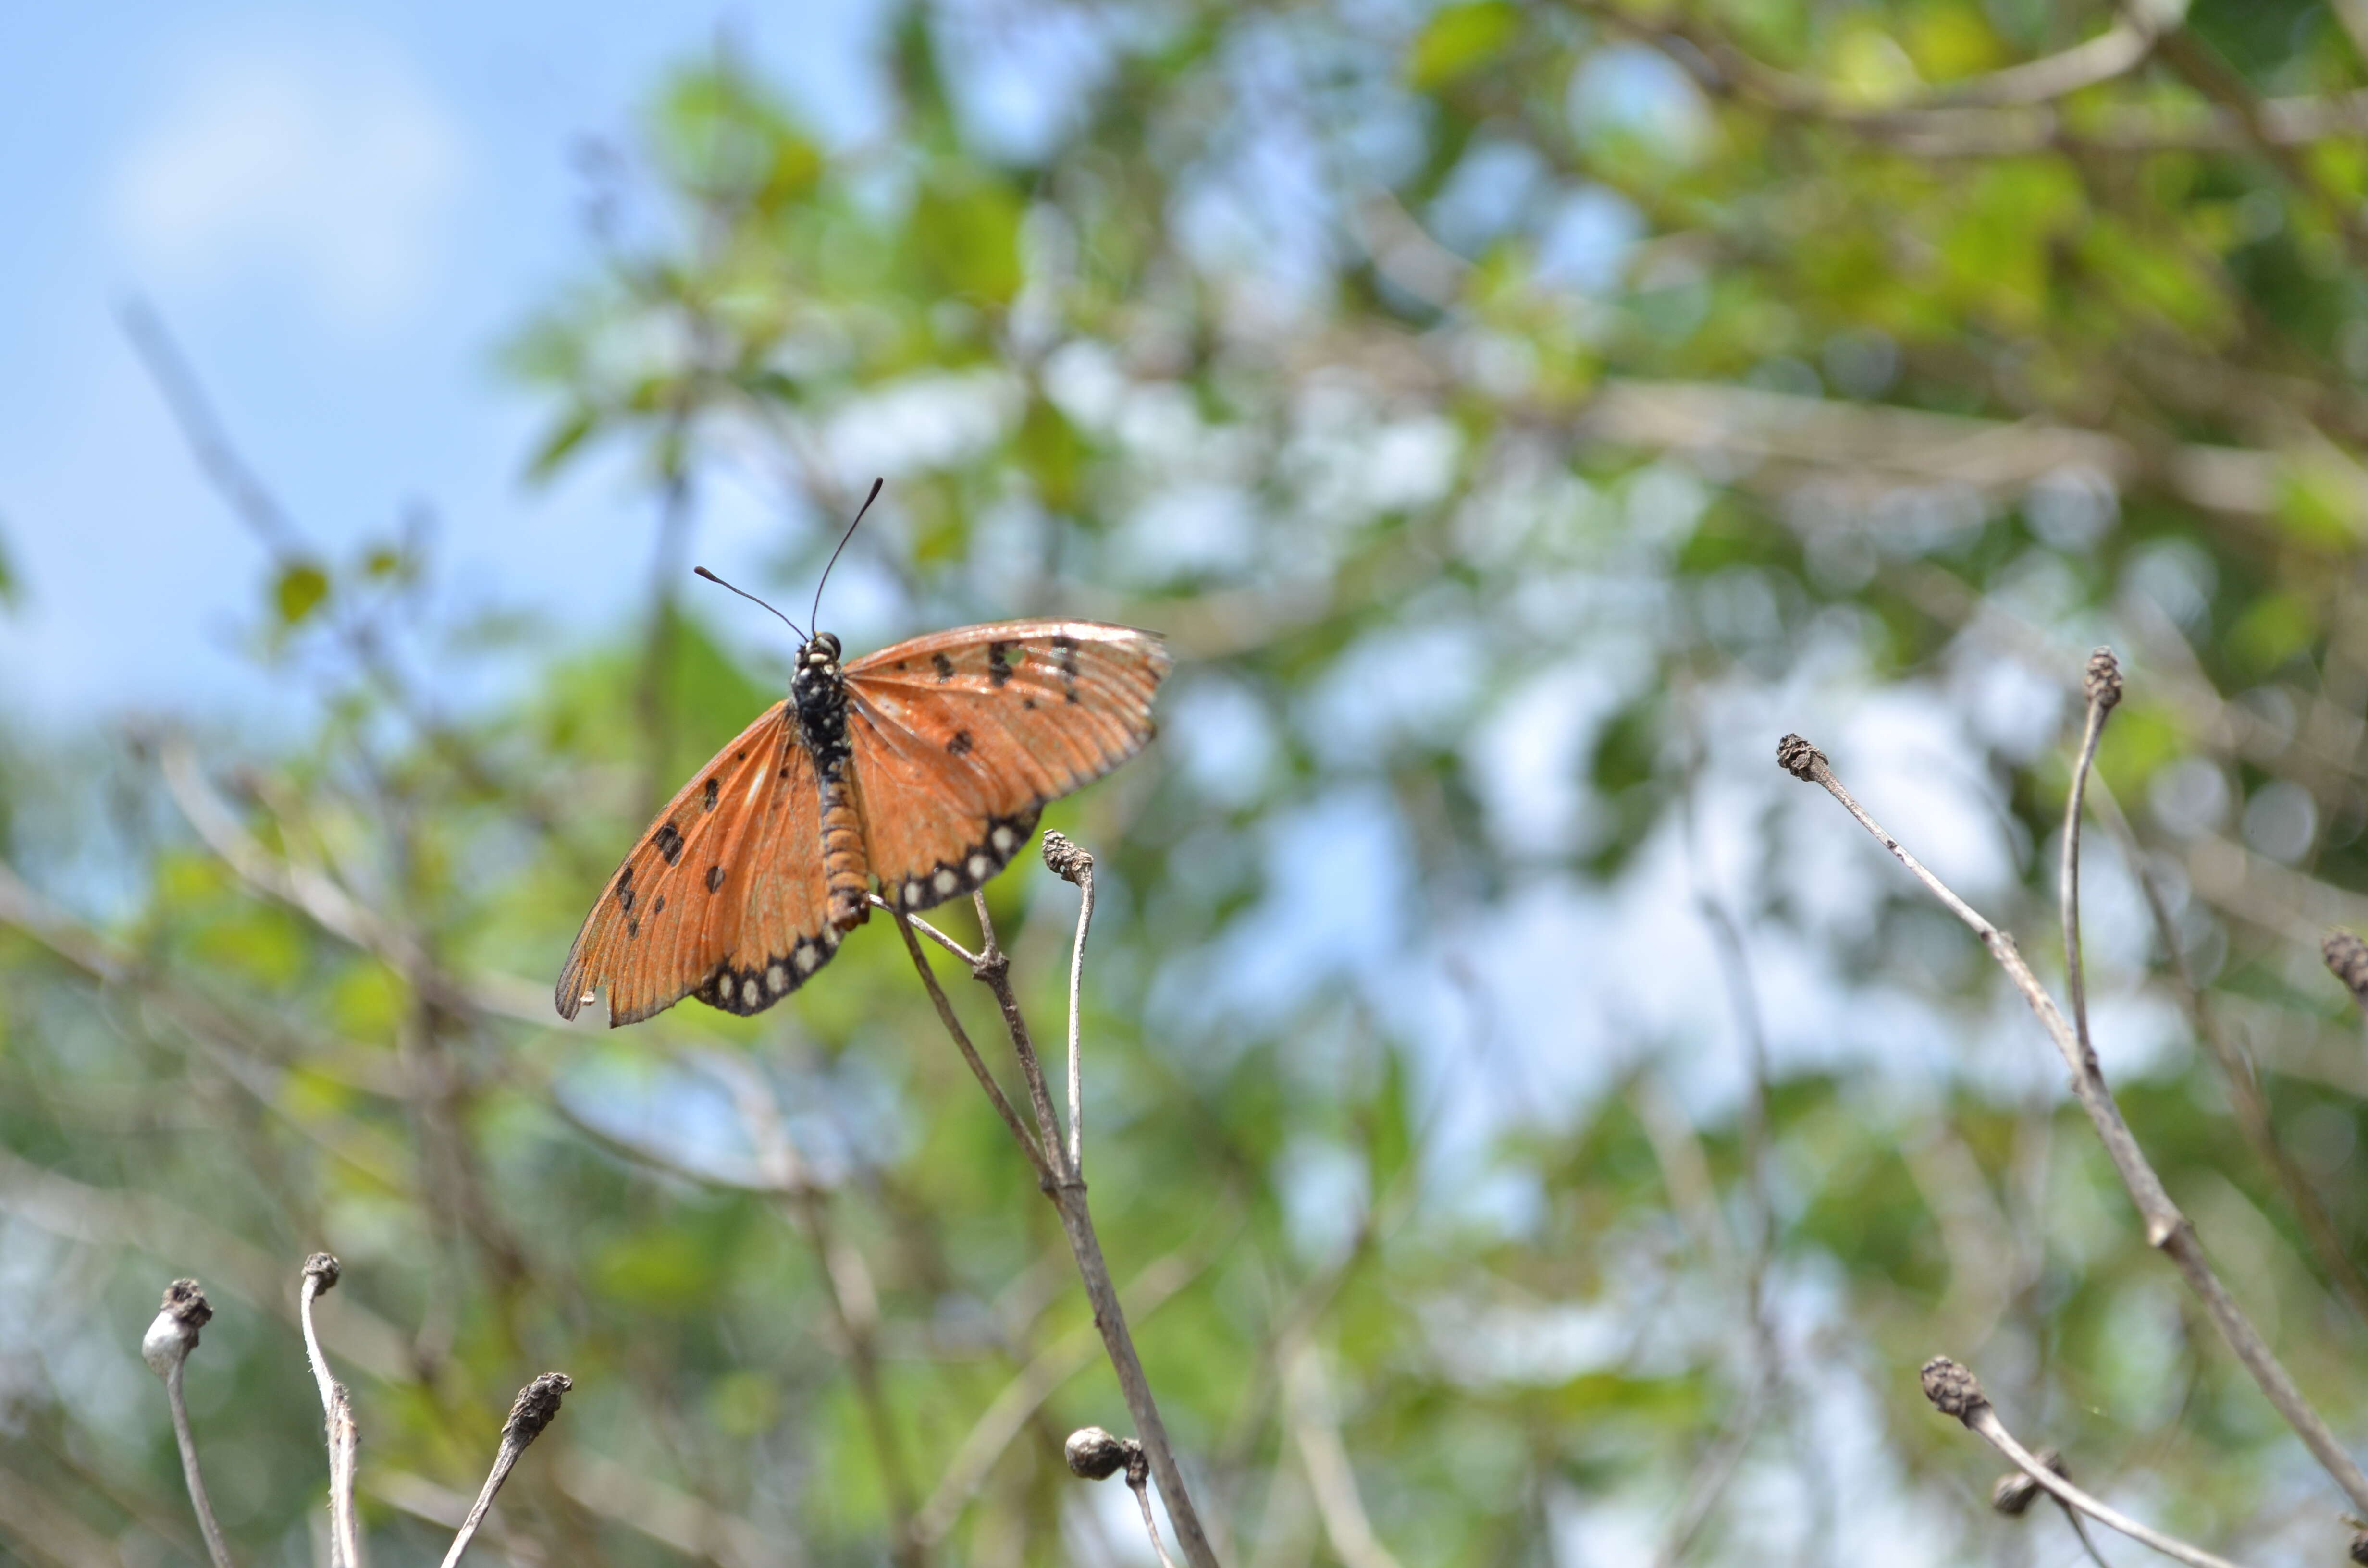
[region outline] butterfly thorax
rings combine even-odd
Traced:
[[[840,643],[833,634],[819,633],[803,648],[791,684],[791,698],[797,715],[801,737],[815,762],[819,775],[826,781],[843,774],[849,750],[847,733],[847,693],[839,660]]]

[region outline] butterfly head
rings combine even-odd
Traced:
[[[842,648],[840,641],[835,634],[818,631],[803,647],[799,659],[799,668],[816,670],[826,676],[837,677]]]

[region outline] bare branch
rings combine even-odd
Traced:
[[[1186,1557],[1194,1568],[1218,1568],[1217,1559],[1194,1508],[1133,1342],[1092,1221],[1084,1180],[1069,1168],[1033,1042],[1008,980],[1008,959],[997,949],[983,900],[978,904],[985,947],[972,972],[995,994],[1027,1081],[1044,1141],[1041,1143],[1030,1134],[977,1054],[921,951],[909,917],[900,910],[893,912],[908,950],[940,1018],[1007,1126],[1036,1168],[1043,1189],[1052,1198],[1092,1308],[1094,1320],[1139,1433],[1150,1474],[1156,1477]]]
[[[301,1322],[309,1361],[324,1407],[330,1474],[331,1546],[332,1568],[361,1568],[354,1498],[359,1439],[348,1391],[331,1375],[315,1330],[313,1307],[318,1297],[336,1286],[342,1270],[337,1258],[324,1252],[313,1254],[304,1264],[300,1292]]]
[[[2203,1303],[2224,1337],[2279,1413],[2356,1506],[2368,1511],[2368,1476],[2338,1441],[2212,1269],[2192,1224],[2171,1200],[2120,1113],[2092,1051],[2086,1048],[2020,953],[2012,938],[1970,907],[1873,819],[1835,777],[1826,756],[1797,735],[1786,734],[1778,745],[1778,763],[1797,778],[1820,785],[1977,936],[2014,984],[2057,1047],[2071,1073],[2071,1085],[2138,1210],[2148,1244],[2166,1253]]]
[[[1941,1413],[1958,1419],[2013,1461],[2032,1482],[2066,1506],[2192,1568],[2237,1568],[2227,1560],[2156,1530],[2108,1506],[2071,1483],[2045,1459],[2026,1449],[2003,1426],[1971,1372],[1952,1359],[1941,1356],[1926,1363],[1920,1374],[1926,1395]]]
[[[573,1387],[572,1381],[564,1372],[548,1372],[539,1375],[519,1391],[503,1429],[497,1453],[485,1483],[442,1562],[442,1568],[455,1568],[521,1454],[538,1438],[560,1411],[563,1396]]]
[[[150,1369],[164,1381],[187,1487],[214,1568],[232,1568],[232,1560],[202,1480],[183,1388],[183,1373],[187,1358],[199,1343],[200,1331],[213,1312],[199,1282],[191,1278],[175,1279],[165,1290],[160,1310],[143,1336],[141,1355]]]

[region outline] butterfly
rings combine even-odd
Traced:
[[[605,987],[612,1027],[643,1020],[688,995],[735,1015],[760,1013],[799,987],[832,959],[846,934],[868,919],[871,880],[894,908],[919,912],[983,886],[1030,841],[1042,806],[1105,775],[1142,749],[1154,733],[1150,704],[1171,660],[1157,635],[1119,625],[1041,618],[972,626],[912,639],[844,664],[835,634],[804,632],[787,699],[766,710],[687,781],[627,856],[585,919],[554,986],[556,1010],[570,1020]]]

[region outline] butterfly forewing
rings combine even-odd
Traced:
[[[1157,638],[1132,629],[1084,621],[1039,619],[975,626],[903,642],[857,661],[847,669],[850,739],[871,868],[890,897],[908,908],[927,908],[977,887],[1001,869],[1028,839],[1042,805],[1100,777],[1139,751],[1153,734],[1150,702],[1171,661]]]
[[[598,990],[607,990],[611,1026],[639,1021],[692,993],[734,1011],[753,1011],[787,992],[827,958],[825,949],[802,971],[785,968],[780,992],[763,989],[770,955],[794,967],[799,937],[814,929],[807,910],[821,908],[819,867],[806,847],[818,835],[813,770],[781,705],[775,705],[710,760],[650,825],[605,889],[572,947],[553,995],[560,1014],[572,1018]],[[760,985],[760,1001],[746,1006],[745,982],[752,970]]]

